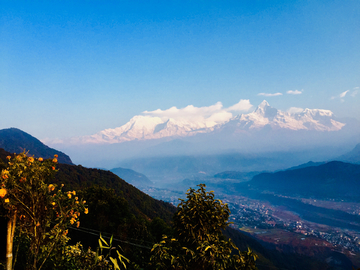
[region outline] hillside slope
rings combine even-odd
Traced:
[[[354,147],[354,149],[347,153],[339,157],[338,160],[340,160],[346,162],[360,164],[360,143]]]
[[[23,150],[29,151],[29,155],[34,155],[35,157],[52,158],[56,153],[58,156],[58,162],[66,164],[73,164],[69,156],[59,151],[49,147],[42,143],[41,141],[27,133],[19,129],[15,128],[10,128],[8,129],[4,129],[0,130],[0,147],[7,151],[11,153],[19,153],[25,151]]]
[[[92,186],[100,186],[113,189],[117,195],[126,199],[132,212],[149,220],[158,217],[170,222],[175,211],[175,207],[168,203],[156,200],[125,181],[113,173],[112,172],[98,169],[91,169],[83,167],[80,165],[77,166],[64,164],[58,164],[59,171],[56,176],[56,182],[64,184],[66,189],[72,189],[79,190],[91,187]]]
[[[127,182],[136,186],[152,186],[153,183],[143,174],[137,172],[133,170],[119,167],[109,170],[118,176],[123,179]]]
[[[283,194],[307,196],[319,197],[338,198],[344,199],[347,198],[352,198],[359,199],[360,189],[360,165],[341,162],[339,161],[333,161],[318,166],[314,166],[271,173],[264,173],[254,176],[250,183],[249,183],[251,187],[267,190]]]

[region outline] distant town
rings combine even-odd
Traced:
[[[287,239],[291,233],[292,239],[296,233],[299,239],[308,245],[319,245],[330,247],[340,252],[350,252],[360,253],[360,232],[351,230],[334,227],[307,221],[303,219],[296,213],[288,211],[281,207],[273,206],[268,203],[242,196],[229,195],[216,193],[216,198],[221,199],[223,202],[228,204],[231,211],[230,220],[232,222],[231,226],[249,233],[262,240],[276,244],[286,244]],[[185,193],[163,189],[151,188],[146,188],[142,190],[148,194],[157,199],[169,202],[176,206],[179,204],[179,198],[185,198]],[[346,209],[341,209],[353,214],[360,215],[360,205],[351,203],[346,205]],[[312,204],[324,204],[324,201],[319,201],[307,199],[298,199],[305,203]],[[332,207],[332,203],[328,201],[329,207]],[[337,207],[340,204],[336,203]]]

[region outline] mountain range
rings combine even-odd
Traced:
[[[95,134],[65,139],[43,140],[45,144],[69,154],[75,163],[90,167],[105,168],[109,169],[123,166],[122,161],[147,157],[216,155],[232,152],[257,154],[275,152],[297,152],[302,151],[315,152],[300,161],[303,163],[309,160],[329,160],[346,152],[359,142],[360,124],[356,118],[341,119],[336,117],[331,111],[322,109],[310,109],[282,111],[271,106],[264,100],[251,112],[238,115],[228,114],[229,117],[202,117],[186,115],[182,118],[174,114],[170,117],[163,114],[149,113],[145,112],[141,115],[136,115],[127,123],[119,127],[106,129]],[[325,151],[318,151],[317,148],[325,148]],[[287,166],[294,166],[301,163],[294,163]],[[316,157],[320,153],[323,157]],[[139,171],[146,174],[145,171]]]
[[[169,137],[174,138],[193,136],[197,134],[209,133],[232,129],[235,132],[247,132],[259,130],[268,127],[274,130],[282,129],[289,130],[331,131],[337,131],[342,129],[346,124],[336,120],[333,113],[329,110],[315,109],[305,109],[299,112],[292,113],[279,110],[270,106],[265,99],[253,112],[246,114],[241,114],[233,117],[229,120],[220,123],[212,121],[208,121],[208,119],[198,120],[163,118],[146,115],[139,115],[135,116],[127,123],[123,126],[111,129],[106,129],[93,135],[84,136],[71,139],[71,142],[76,144],[81,143],[120,143],[135,140],[149,140]]]

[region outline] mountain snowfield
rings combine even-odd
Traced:
[[[234,124],[244,130],[260,129],[267,125],[268,125],[273,129],[308,130],[325,131],[336,131],[341,129],[346,124],[333,120],[333,114],[330,110],[312,109],[304,109],[303,111],[295,113],[283,112],[272,107],[264,100],[256,109],[254,112],[247,114],[242,114],[233,118],[229,122],[224,124],[225,125]]]
[[[246,114],[241,114],[231,118],[232,119],[222,122],[218,122],[206,120],[190,120],[186,119],[178,120],[171,118],[166,119],[154,116],[144,115],[138,115],[133,117],[129,122],[122,126],[112,129],[106,129],[93,135],[72,138],[71,142],[77,144],[110,144],[136,140],[149,140],[170,137],[183,137],[192,136],[201,133],[210,133],[219,130],[225,129],[229,127],[237,129],[238,131],[249,132],[260,130],[266,126],[270,126],[274,130],[286,129],[289,130],[295,130],[334,131],[341,130],[346,124],[334,120],[334,115],[330,110],[314,109],[304,109],[303,111],[294,113],[280,111],[272,107],[264,100],[253,112]]]

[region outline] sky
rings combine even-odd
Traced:
[[[0,0],[0,129],[16,127],[40,139],[62,138],[95,134],[103,129],[119,127],[136,115],[158,115],[183,113],[189,110],[196,114],[208,113],[212,108],[225,108],[227,113],[249,112],[265,99],[271,106],[284,111],[294,111],[304,108],[332,110],[337,117],[360,117],[360,0],[338,1],[255,1],[153,1],[8,1]]]

